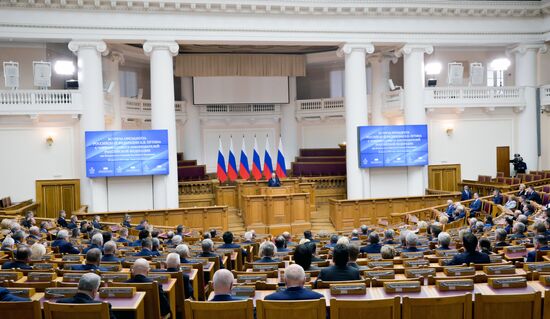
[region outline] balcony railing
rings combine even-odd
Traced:
[[[296,117],[304,119],[312,119],[339,118],[343,118],[345,113],[344,98],[340,97],[336,98],[319,99],[301,100],[296,100]]]
[[[0,114],[9,115],[42,114],[80,114],[82,111],[81,95],[78,91],[74,90],[5,90],[0,92]]]
[[[123,118],[144,118],[148,119],[151,115],[151,100],[140,99],[130,98],[121,98],[121,113]],[[175,101],[175,106],[176,117],[180,117],[185,115],[185,101]]]
[[[522,87],[435,87],[425,88],[424,104],[426,108],[451,107],[488,107],[492,108],[497,107],[522,107],[525,105],[524,90]]]

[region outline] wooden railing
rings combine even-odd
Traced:
[[[11,206],[0,209],[0,214],[9,215],[24,215],[27,211],[31,211],[35,210],[38,205],[37,203],[33,202],[33,200],[29,199],[30,200],[23,201],[15,204]]]
[[[519,189],[520,184],[514,184],[510,185],[493,182],[482,182],[471,180],[464,180],[458,184],[461,188],[467,185],[473,193],[477,193],[481,196],[486,196],[491,195],[494,189],[499,189],[503,193],[513,191]],[[527,186],[538,186],[543,185],[550,184],[550,179],[540,179],[540,180],[521,183]]]
[[[179,182],[178,187],[179,199],[180,207],[208,206],[212,206],[218,204],[216,201],[216,188],[219,183],[217,180],[206,180],[204,181],[197,181]]]
[[[328,204],[330,199],[342,199],[346,198],[347,194],[346,180],[346,176],[326,176],[322,177],[300,177],[300,183],[314,183],[315,202],[317,207]]]

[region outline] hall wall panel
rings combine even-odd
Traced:
[[[304,122],[300,123],[300,127],[302,139],[301,148],[333,148],[338,147],[339,144],[346,140],[345,127],[345,123],[342,121],[338,121],[319,122],[310,123]]]

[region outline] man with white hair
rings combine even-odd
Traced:
[[[408,232],[405,238],[406,244],[406,248],[402,249],[402,252],[418,252],[423,250],[419,249],[416,247],[418,242],[418,237],[415,233],[411,232]]]
[[[96,233],[96,234],[92,236],[91,243],[88,247],[83,250],[82,253],[85,254],[90,250],[96,248],[100,250],[101,251],[103,251],[103,235],[100,233]]]
[[[447,200],[447,207],[445,212],[446,214],[449,218],[452,217],[456,207],[455,206],[452,200],[448,199],[450,200]]]
[[[514,240],[526,238],[526,236],[524,233],[526,229],[525,224],[524,224],[521,222],[516,222],[515,224],[514,222],[513,230],[512,228],[513,233],[510,237],[510,240]]]
[[[439,247],[436,248],[436,250],[448,250],[450,249],[451,237],[448,232],[440,232],[437,238],[438,239]]]
[[[175,248],[175,252],[179,255],[180,259],[180,263],[189,263],[191,262],[187,259],[191,257],[190,254],[189,247],[185,244],[180,244]]]
[[[351,233],[350,239],[351,241],[355,241],[360,240],[359,235],[359,233],[357,229],[353,229]]]
[[[109,241],[104,244],[104,254],[101,260],[103,262],[121,262],[122,260],[116,256],[117,250],[117,246],[115,242],[113,241]]]
[[[242,300],[241,298],[235,297],[231,295],[231,291],[234,281],[234,277],[232,273],[228,270],[224,269],[219,269],[221,270],[216,271],[213,277],[214,297],[209,301],[233,301]]]
[[[246,244],[253,244],[254,242],[252,241],[253,237],[252,232],[248,231],[244,233],[244,238],[245,240],[241,243]],[[284,235],[283,236],[284,238]],[[285,239],[286,241],[286,238]]]
[[[30,248],[31,252],[31,256],[30,259],[34,261],[35,260],[41,260],[44,255],[46,254],[46,250],[45,246],[39,243],[34,243]]]
[[[166,263],[166,269],[155,269],[151,272],[180,272],[180,256],[176,253],[169,253],[166,258],[165,265]],[[184,294],[185,298],[189,298],[193,296],[193,290],[188,274],[182,273],[183,278],[184,290]]]
[[[255,262],[260,263],[270,263],[279,262],[279,260],[273,257],[277,251],[277,249],[272,241],[265,241],[260,245],[259,250],[261,259],[260,259]]]
[[[96,296],[100,285],[101,279],[97,274],[91,273],[86,273],[81,277],[79,281],[77,293],[72,297],[65,298],[57,300],[57,303],[78,304],[97,304],[102,302],[94,299]],[[109,304],[110,319],[116,319],[116,317],[113,313],[111,309],[111,304]],[[78,313],[75,313],[75,316],[78,316]],[[78,308],[75,309],[78,310]]]
[[[40,233],[40,228],[36,226],[33,226],[29,228],[29,235],[27,238],[27,240],[31,240],[34,242],[36,242],[42,239],[42,237]]]
[[[100,250],[98,248],[94,248],[89,250],[86,254],[85,264],[81,265],[75,265],[71,267],[71,270],[84,271],[95,271],[97,270],[102,271],[107,271],[107,269],[99,266],[100,264],[102,254]]]
[[[172,239],[172,244],[173,246],[177,246],[183,242],[181,241],[183,241],[181,236],[179,235],[174,235]]]
[[[147,277],[149,272],[150,268],[148,261],[142,258],[138,258],[134,263],[132,267],[132,278],[126,281],[128,283],[147,283],[154,282],[152,279]],[[160,312],[163,317],[171,313],[169,301],[163,289],[161,284],[158,284],[159,288],[159,292]]]
[[[263,299],[268,300],[310,300],[323,298],[323,294],[303,288],[306,281],[306,277],[305,273],[303,269],[300,265],[294,264],[290,264],[285,270],[284,276],[284,280],[286,285],[286,289],[268,295]]]
[[[11,236],[8,236],[7,238],[6,236],[2,242],[1,251],[12,252],[14,248],[15,242]]]
[[[128,243],[129,245],[130,241],[127,237],[128,237],[128,228],[123,227],[123,228],[120,229],[118,233],[119,235],[119,236],[116,242],[121,243]]]
[[[81,252],[76,248],[68,241],[67,242],[68,236],[68,231],[63,229],[63,230],[58,231],[56,240],[52,242],[51,247],[58,247],[59,249],[59,253],[64,254],[78,254]]]
[[[214,244],[212,240],[210,239],[204,239],[201,243],[202,253],[198,254],[197,257],[210,258],[214,257],[218,257],[220,261],[219,264],[220,264],[220,268],[224,269],[222,256],[218,255],[214,253]]]
[[[369,254],[370,253],[380,253],[381,248],[382,246],[379,242],[379,236],[377,232],[373,230],[368,236],[369,244],[360,248],[360,252]]]

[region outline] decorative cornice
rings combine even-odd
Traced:
[[[530,44],[519,44],[514,46],[507,49],[507,54],[518,53],[522,55],[529,51],[533,50],[538,52],[539,53],[543,54],[547,52],[547,45],[543,43],[534,43]]]
[[[368,62],[372,62],[374,61],[380,63],[386,60],[390,60],[393,64],[397,63],[399,56],[394,52],[378,52],[367,57]]]
[[[415,51],[420,51],[424,53],[425,54],[432,54],[434,50],[433,45],[421,44],[406,44],[394,54],[399,57],[404,55],[408,55]]]
[[[342,45],[341,45],[338,51],[337,50],[337,55],[340,57],[347,55],[353,52],[354,51],[362,51],[366,53],[366,54],[370,54],[374,53],[375,49],[374,45],[371,43],[347,43]]]
[[[109,56],[111,60],[112,61],[121,65],[124,65],[125,63],[125,58],[123,53],[118,51],[112,51]]]
[[[179,44],[174,41],[146,41],[143,45],[143,49],[146,55],[150,55],[154,50],[167,50],[172,56],[176,56],[178,54],[179,50]]]
[[[69,42],[68,47],[73,53],[77,54],[80,49],[85,48],[89,48],[97,50],[100,53],[104,56],[106,56],[109,52],[109,51],[105,42],[101,40],[73,40]]]
[[[550,9],[547,3],[540,1],[462,1],[440,0],[435,1],[421,0],[374,0],[370,1],[348,0],[344,1],[334,0],[303,0],[269,1],[248,0],[174,1],[133,0],[129,1],[115,0],[95,0],[90,2],[81,0],[46,0],[42,1],[26,0],[0,0],[0,7],[79,10],[124,11],[196,12],[205,13],[297,15],[312,15],[319,16],[342,15],[365,16],[414,16],[485,17],[529,17],[540,16],[548,13]]]

